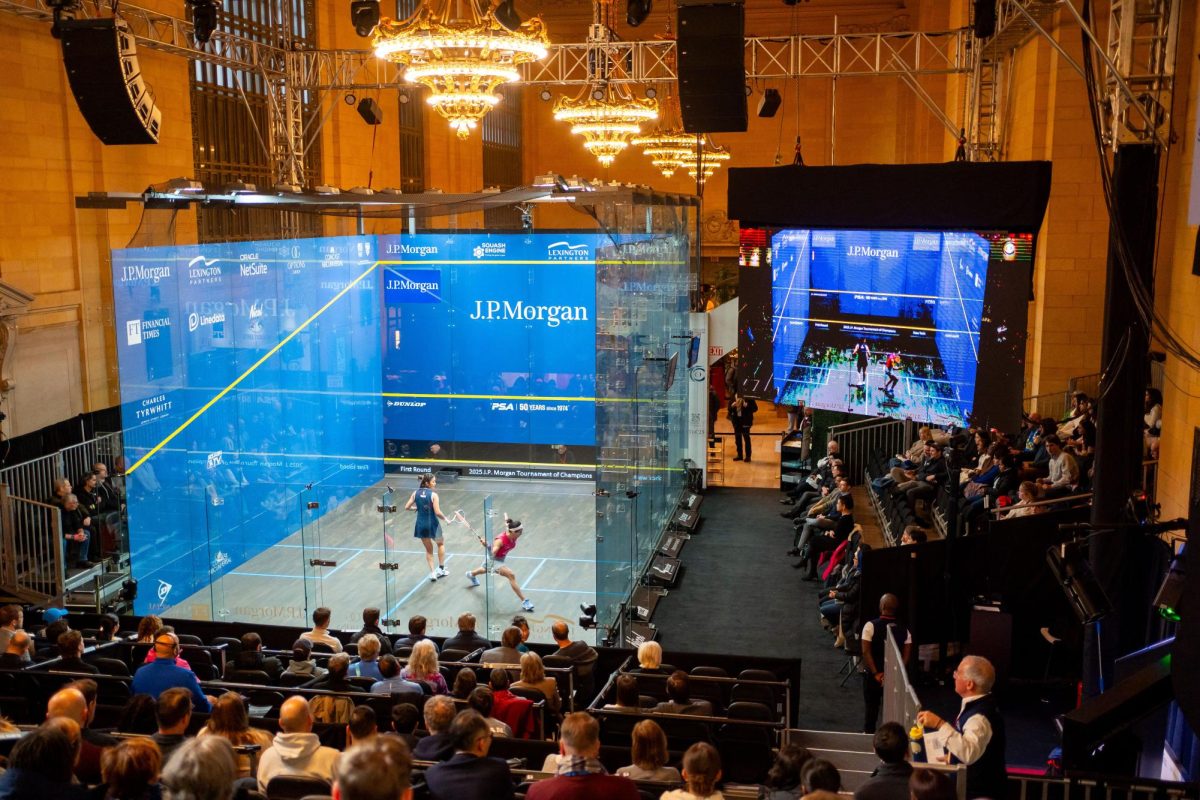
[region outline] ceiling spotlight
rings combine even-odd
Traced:
[[[380,8],[378,0],[352,0],[350,7],[351,19],[357,35],[361,37],[368,37],[379,23],[380,19]]]
[[[515,9],[515,0],[502,0],[496,6],[493,13],[494,18],[505,28],[511,31],[515,31],[519,28],[523,21]]]
[[[642,24],[649,15],[652,7],[652,0],[627,0],[627,23],[632,27],[636,27]]]
[[[409,95],[405,92],[399,92],[399,102],[402,104],[406,104],[411,101]]]
[[[543,89],[539,94],[540,99],[547,102],[551,100],[553,96],[552,92],[548,89]]]
[[[344,102],[348,105],[352,106],[356,104],[357,100],[356,95],[351,92],[344,95]]]
[[[209,41],[217,26],[217,0],[186,0],[191,10],[191,17],[195,41],[200,44],[205,44]]]
[[[657,90],[652,86],[646,88],[644,93],[647,98],[651,99],[655,99],[657,96]]]
[[[593,99],[597,101],[601,101],[605,99],[606,94],[603,88],[597,88],[592,91],[591,95]]]

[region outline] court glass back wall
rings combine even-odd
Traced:
[[[385,314],[384,376],[386,457],[389,471],[422,472],[439,461],[477,477],[592,478],[595,460],[596,328],[596,254],[600,236],[584,233],[541,233],[525,235],[429,234],[381,237]]]
[[[770,249],[744,261],[743,299],[749,307],[741,336],[760,357],[752,361],[746,389],[788,404],[802,402],[817,408],[959,426],[973,419],[1006,429],[1019,423],[1032,236],[974,232],[785,230],[773,233]],[[766,269],[770,269],[769,303],[765,299]],[[770,343],[770,370],[765,369],[766,343]]]
[[[183,603],[176,613],[203,619],[221,612],[223,604],[208,595],[208,587],[221,576],[376,482],[382,475],[382,428],[379,302],[373,237],[235,243],[113,251],[114,299],[124,430],[131,559],[140,587],[135,613],[158,613]]]

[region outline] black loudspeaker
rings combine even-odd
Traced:
[[[124,20],[118,18],[63,19],[58,22],[64,62],[70,86],[79,110],[96,136],[106,145],[141,144],[157,144],[162,116],[140,73],[134,38]]]
[[[766,118],[774,117],[781,104],[781,96],[778,90],[773,88],[769,88],[765,90],[758,107],[757,113],[759,117]]]
[[[983,39],[994,35],[997,23],[997,15],[996,0],[974,0],[973,28],[975,37]]]
[[[688,133],[729,132],[746,132],[748,123],[744,51],[744,7],[742,2],[698,2],[694,0],[679,0],[677,12],[677,59],[679,98],[684,128]]]
[[[372,98],[364,98],[358,103],[357,108],[359,115],[363,118],[365,122],[371,125],[379,125],[383,122],[382,110],[377,101]]]

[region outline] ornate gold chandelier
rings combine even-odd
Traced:
[[[702,168],[704,180],[708,178],[724,163],[730,160],[731,154],[727,149],[712,142],[707,134],[699,135],[686,133],[682,127],[677,101],[673,96],[667,98],[664,119],[658,130],[647,135],[634,138],[633,144],[642,148],[643,154],[651,159],[651,163],[666,177],[672,177],[677,170],[685,170],[694,179]],[[699,138],[700,153],[696,152]]]
[[[554,113],[555,120],[572,123],[571,133],[584,137],[584,147],[597,158],[604,167],[610,166],[617,155],[627,148],[632,138],[641,133],[641,124],[658,118],[657,102],[649,98],[635,98],[624,89],[605,84],[593,86],[590,93],[576,98],[561,97],[555,104]]]
[[[415,14],[405,21],[383,18],[375,30],[373,41],[376,57],[406,65],[404,80],[430,89],[427,101],[447,120],[460,138],[467,138],[483,116],[501,100],[497,92],[501,84],[519,81],[520,75],[517,66],[546,58],[549,39],[541,17],[532,17],[511,31],[498,21],[491,7],[481,14],[475,0],[425,0]]]

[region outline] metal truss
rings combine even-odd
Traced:
[[[748,38],[745,43],[747,78],[751,80],[864,76],[941,75],[970,72],[969,30],[929,33],[921,32],[817,35]],[[552,44],[546,60],[523,66],[522,85],[584,87],[595,80],[599,61],[613,66],[605,78],[608,82],[644,85],[676,81],[674,41],[624,41]],[[291,54],[303,65],[299,70],[299,88],[314,90],[355,90],[396,88],[404,85],[399,67],[360,50],[320,50]]]
[[[286,75],[288,52],[281,47],[268,45],[243,37],[216,30],[207,45],[200,45],[194,40],[192,24],[183,19],[123,2],[118,6],[120,16],[128,23],[139,47],[164,52],[239,70],[262,72],[273,78]],[[7,13],[42,22],[51,22],[53,18],[52,10],[44,0],[0,0],[0,13]],[[104,15],[100,12],[108,5],[92,1],[80,3],[80,7],[72,15],[78,18]]]

